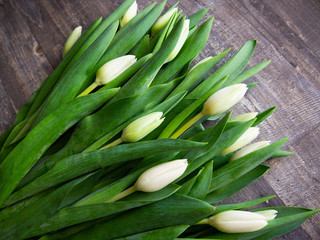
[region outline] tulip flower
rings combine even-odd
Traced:
[[[170,137],[172,138],[177,138],[202,117],[221,114],[229,109],[241,100],[245,94],[248,88],[247,88],[246,84],[237,84],[227,87],[220,90],[211,95],[204,104],[202,111],[194,117]]]
[[[146,136],[160,125],[164,120],[164,118],[161,119],[161,118],[163,114],[162,112],[156,112],[149,114],[138,119],[129,124],[122,132],[122,136],[118,139],[102,148],[100,149],[106,149],[119,144],[123,142],[136,142],[140,140]]]
[[[257,116],[258,112],[249,112],[251,113],[247,113],[239,115],[229,120],[229,122],[243,122],[248,121],[253,119]]]
[[[265,216],[256,212],[241,211],[235,210],[228,211],[222,212],[211,217],[208,219],[204,219],[197,224],[209,224],[217,229],[222,232],[229,233],[241,233],[252,232],[257,231],[263,228],[268,224],[267,219]]]
[[[270,141],[260,141],[255,143],[254,143],[245,147],[238,151],[231,157],[230,162],[238,159],[250,153],[258,150],[264,147],[269,145],[270,143]]]
[[[226,111],[232,107],[242,99],[246,92],[248,88],[247,88],[246,84],[235,84],[222,89],[218,91],[209,97],[209,98],[205,103],[202,111],[205,116],[216,115],[220,114]]]
[[[138,6],[136,2],[135,0],[134,2],[126,12],[123,16],[120,21],[120,25],[121,29],[123,27],[132,19],[137,15],[138,7]]]
[[[266,210],[262,211],[258,211],[254,213],[256,213],[264,216],[264,218],[265,216],[267,221],[272,220],[276,218],[278,211],[274,210]]]
[[[141,174],[134,185],[112,198],[106,202],[113,202],[118,200],[131,194],[136,191],[149,192],[153,192],[158,191],[162,189],[180,177],[185,171],[188,165],[187,159],[181,159],[175,160],[157,165],[147,170]]]
[[[78,27],[74,29],[67,39],[63,49],[63,58],[66,55],[75,43],[80,37],[82,32],[82,26],[78,26]]]
[[[169,21],[172,15],[177,12],[178,8],[173,8],[168,11],[155,22],[151,29],[151,32],[152,36],[155,36]]]
[[[184,23],[184,25],[181,34],[177,43],[175,47],[166,60],[165,63],[167,63],[171,61],[177,56],[185,42],[188,36],[189,32],[189,28],[190,20],[188,19],[186,19]]]
[[[97,87],[103,85],[105,85],[113,80],[121,74],[131,66],[137,61],[137,58],[133,55],[126,55],[112,60],[106,63],[97,71],[96,76],[95,82],[90,85],[86,90],[81,93],[78,97],[86,95],[92,91]]]
[[[245,131],[243,135],[235,142],[230,146],[224,150],[219,154],[223,155],[226,155],[232,152],[236,151],[241,148],[252,142],[259,134],[259,128],[257,127],[251,127],[246,131]]]

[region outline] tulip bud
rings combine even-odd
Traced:
[[[261,215],[263,215],[266,219],[267,221],[275,219],[277,215],[278,211],[274,210],[264,210],[266,211],[261,211],[253,212]]]
[[[248,121],[253,119],[257,116],[258,112],[249,112],[251,113],[247,113],[239,115],[229,120],[229,122],[243,122]]]
[[[225,155],[226,155],[239,149],[253,141],[259,134],[259,128],[257,127],[251,127],[246,131],[245,131],[243,135],[234,143],[230,146],[221,152],[220,154]]]
[[[164,113],[160,112],[155,112],[150,114],[149,114],[138,119],[133,122],[126,127],[123,131],[121,138],[123,142],[134,142],[138,141],[147,135],[155,129],[163,122],[164,118],[160,119]]]
[[[95,81],[97,85],[104,85],[112,81],[113,80],[131,66],[137,61],[136,57],[133,55],[126,55],[112,60],[104,64],[97,72]]]
[[[83,27],[79,26],[78,27],[73,30],[73,31],[69,36],[65,43],[63,50],[63,58],[66,55],[75,43],[80,37],[81,36],[82,28]]]
[[[136,2],[135,0],[134,2],[126,12],[123,16],[120,21],[120,26],[121,28],[125,26],[129,21],[137,15],[138,7],[137,3]]]
[[[168,185],[181,176],[185,171],[188,165],[187,159],[179,159],[181,160],[176,160],[158,165],[149,169],[140,175],[135,185],[137,191],[152,192],[160,190]]]
[[[231,157],[230,161],[233,161],[238,159],[250,153],[258,150],[264,147],[269,145],[270,143],[270,141],[259,141],[261,142],[257,142],[245,147],[238,151]]]
[[[248,88],[247,88],[246,84],[234,84],[236,85],[229,86],[222,89],[211,95],[205,103],[202,111],[205,116],[216,115],[220,114],[228,110],[229,109],[241,100],[245,94]]]
[[[155,36],[169,21],[172,15],[177,12],[178,8],[172,8],[172,9],[168,11],[156,21],[154,25],[152,26],[151,31],[152,36]]]
[[[213,216],[209,218],[209,224],[217,229],[222,232],[229,233],[237,233],[252,232],[260,230],[268,224],[266,217],[257,213],[250,212],[244,211],[237,211],[231,210],[233,211],[226,211]]]
[[[166,60],[165,63],[167,63],[173,60],[178,54],[185,42],[188,36],[189,32],[189,28],[190,20],[188,19],[186,19],[184,23],[184,25],[181,34],[177,43],[175,47]]]
[[[189,70],[188,74],[194,70],[195,68],[204,63],[208,61],[214,57],[211,56],[209,57],[208,57],[204,59],[203,59],[200,61]]]

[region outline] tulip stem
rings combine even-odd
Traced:
[[[94,83],[93,83],[79,95],[77,96],[79,97],[84,96],[88,94],[95,89],[98,85],[95,81]]]
[[[127,196],[135,192],[136,190],[136,186],[134,185],[129,188],[123,191],[117,195],[106,201],[106,203],[114,202]]]
[[[99,149],[102,150],[107,149],[120,144],[123,142],[122,138],[120,138],[114,141],[109,144],[108,144],[105,146]]]
[[[209,219],[204,219],[202,220],[195,224],[195,225],[208,224],[209,224]]]
[[[196,122],[204,116],[205,115],[201,112],[198,114],[190,120],[177,131],[173,134],[170,138],[176,139],[177,138],[181,135],[188,129]]]

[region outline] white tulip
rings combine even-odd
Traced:
[[[177,43],[175,47],[166,60],[165,63],[167,63],[171,61],[177,56],[185,42],[188,36],[189,32],[189,28],[190,20],[188,19],[187,18],[184,22],[183,28],[181,34]]]
[[[152,36],[155,36],[169,21],[172,15],[178,11],[178,8],[172,8],[172,9],[168,11],[156,21],[154,25],[152,26],[151,31]]]
[[[250,153],[258,150],[264,147],[269,145],[270,143],[270,141],[261,141],[254,143],[247,146],[238,151],[231,157],[230,161],[233,161],[238,159]]]
[[[134,2],[126,12],[123,16],[120,21],[120,24],[121,28],[123,27],[132,19],[137,15],[138,7],[138,6],[135,0]]]
[[[99,85],[104,85],[112,81],[131,66],[137,61],[137,58],[133,55],[126,55],[112,60],[106,63],[97,71],[95,83]]]
[[[236,151],[241,148],[252,142],[259,134],[259,128],[257,127],[251,127],[246,131],[245,131],[243,135],[234,143],[230,146],[221,152],[220,154],[225,155],[226,155],[232,152]]]
[[[277,215],[278,211],[274,210],[265,210],[263,211],[258,211],[254,213],[256,213],[264,216],[264,218],[265,216],[267,221],[275,219]]]
[[[209,224],[217,229],[222,232],[229,233],[237,233],[252,232],[260,230],[268,224],[266,217],[257,213],[250,212],[244,211],[237,211],[233,210],[231,211],[226,211],[213,216],[209,218]]]
[[[82,32],[82,26],[77,26],[79,27],[75,28],[69,36],[65,43],[63,50],[63,57],[67,54],[72,47],[80,37]]]
[[[257,116],[258,112],[249,112],[251,113],[247,113],[239,115],[229,120],[229,122],[243,122],[248,121],[253,119]]]
[[[222,89],[211,95],[205,103],[202,111],[205,116],[216,115],[220,114],[226,111],[232,107],[242,99],[246,92],[248,88],[247,88],[246,84],[234,84],[236,85],[229,86]]]
[[[126,127],[123,131],[121,138],[123,142],[134,142],[138,141],[147,135],[155,129],[163,122],[164,118],[161,119],[161,118],[163,114],[162,112],[156,112],[149,114],[138,119],[133,122]]]
[[[181,176],[185,171],[188,165],[187,159],[179,159],[181,160],[176,160],[158,165],[149,169],[142,174],[140,176],[137,181],[135,185],[137,191],[150,192],[154,192],[160,190],[168,185]]]

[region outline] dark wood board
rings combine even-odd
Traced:
[[[184,0],[178,5],[185,15],[189,15],[202,8],[210,8],[207,17],[215,16],[213,27],[209,40],[198,59],[214,55],[230,47],[233,48],[228,57],[239,49],[244,42],[250,39],[258,39],[258,45],[249,66],[271,59],[272,63],[262,72],[251,78],[248,82],[259,81],[258,85],[252,89],[234,110],[234,115],[250,111],[262,111],[277,104],[278,110],[261,125],[260,139],[275,141],[286,136],[290,137],[284,149],[296,152],[292,156],[282,159],[276,159],[266,162],[272,168],[266,175],[231,198],[227,202],[238,202],[274,194],[278,196],[261,206],[302,206],[315,209],[320,207],[320,175],[319,171],[320,139],[320,2],[315,0]],[[0,134],[12,125],[17,111],[30,97],[42,81],[59,63],[64,42],[72,29],[81,24],[85,29],[94,20],[101,16],[107,17],[123,0],[98,0],[72,0],[68,1],[58,0],[0,0],[0,53]],[[277,239],[320,239],[320,217],[318,213],[307,221],[298,229]],[[153,1],[137,0],[140,10]],[[167,8],[176,2],[172,0],[168,0]]]

